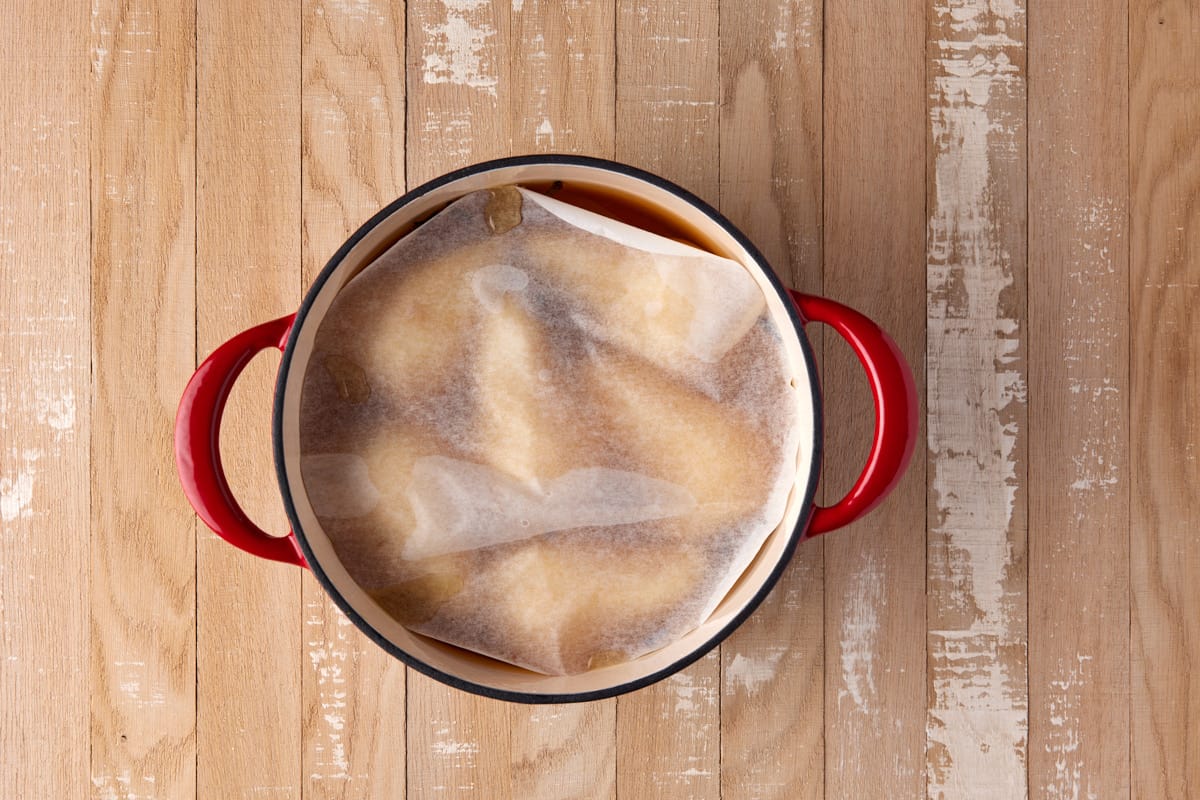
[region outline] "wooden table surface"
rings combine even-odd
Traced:
[[[1195,0],[1045,0],[1026,12],[1024,0],[562,0],[412,0],[406,7],[376,0],[6,2],[0,32],[0,799],[603,798],[625,800],[863,798],[1200,798],[1200,9]],[[489,156],[546,151],[599,154],[651,169],[700,194],[745,228],[791,285],[856,306],[889,328],[913,364],[924,404],[921,442],[907,477],[885,505],[861,524],[803,545],[770,600],[719,650],[661,684],[614,701],[530,708],[464,695],[407,670],[356,632],[305,572],[238,553],[196,522],[179,490],[171,451],[174,407],[197,361],[238,330],[288,312],[338,244],[380,206],[428,178]],[[286,529],[269,458],[269,399],[277,355],[260,356],[234,391],[222,440],[236,492],[264,527]],[[824,497],[833,501],[858,472],[874,417],[859,368],[839,339],[816,329],[827,408]]]

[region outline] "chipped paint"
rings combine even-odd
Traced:
[[[1027,715],[1024,710],[1009,711],[999,710],[986,714],[973,710],[941,710],[931,724],[930,785],[927,796],[941,800],[952,798],[1025,798],[1024,778],[1026,769],[1023,757],[1026,740],[1020,740],[1020,749],[1009,742],[1010,733],[1014,728],[1026,726]],[[955,747],[947,747],[943,744],[947,738],[953,738]]]
[[[166,707],[167,702],[167,688],[166,681],[163,677],[155,675],[148,670],[144,660],[114,660],[111,665],[117,682],[118,689],[128,703],[135,707],[148,708]]]
[[[1078,250],[1066,273],[1073,290],[1066,306],[1066,326],[1079,332],[1064,343],[1064,360],[1069,377],[1069,401],[1072,413],[1089,417],[1097,421],[1091,433],[1082,437],[1070,458],[1074,468],[1068,487],[1075,523],[1084,524],[1094,500],[1114,497],[1121,478],[1121,465],[1111,457],[1121,449],[1121,431],[1103,422],[1121,416],[1123,399],[1106,363],[1121,333],[1120,326],[1114,323],[1114,297],[1110,292],[1095,291],[1098,283],[1119,278],[1111,249],[1106,242],[1122,233],[1117,202],[1107,198],[1094,198],[1084,205],[1074,222],[1078,233]]]
[[[691,714],[696,712],[697,706],[693,699],[695,688],[691,675],[686,673],[679,673],[669,679],[669,687],[674,699],[672,712],[678,714]]]
[[[113,41],[112,30],[103,21],[100,15],[98,7],[94,4],[90,24],[91,38],[93,43],[91,48],[92,78],[96,80],[103,80],[106,67],[109,62],[110,50]]]
[[[637,787],[674,797],[716,797],[719,757],[720,652],[715,649],[688,669],[670,676],[648,691],[645,699],[653,701],[645,710],[657,709],[658,722],[654,723],[653,715],[641,724],[656,724],[671,732],[670,743],[650,748],[637,770]]]
[[[777,53],[813,47],[815,43],[814,32],[816,28],[815,20],[820,4],[795,0],[784,0],[775,7],[777,15],[774,21],[767,24],[773,27],[773,37],[769,47]]]
[[[690,669],[668,677],[666,684],[673,701],[665,710],[664,719],[670,719],[674,715],[682,715],[688,717],[697,717],[705,713],[706,707],[717,702],[717,690],[706,680],[697,682]]]
[[[338,18],[360,22],[373,18],[380,20],[384,19],[383,11],[371,0],[324,0],[325,3]],[[325,13],[322,8],[321,13]]]
[[[1062,378],[1066,391],[1059,397],[1074,445],[1055,454],[1054,461],[1065,468],[1054,470],[1052,497],[1066,497],[1070,514],[1048,548],[1062,572],[1058,592],[1088,574],[1091,582],[1071,591],[1072,608],[1066,617],[1055,622],[1051,629],[1073,633],[1061,625],[1110,626],[1121,640],[1128,631],[1127,606],[1110,601],[1105,589],[1110,579],[1123,585],[1127,577],[1102,555],[1109,546],[1122,553],[1117,540],[1101,533],[1124,518],[1125,441],[1128,408],[1122,389],[1124,381],[1116,355],[1125,356],[1126,277],[1114,252],[1122,250],[1125,222],[1121,205],[1109,197],[1086,195],[1077,202],[1056,209],[1062,230],[1057,236],[1067,243],[1063,305],[1056,312],[1067,335],[1062,342]],[[1124,726],[1129,712],[1123,699],[1107,708],[1096,705],[1101,696],[1113,696],[1114,671],[1124,668],[1124,654],[1115,662],[1103,648],[1113,634],[1092,632],[1084,638],[1099,649],[1065,655],[1053,632],[1044,645],[1058,656],[1045,655],[1033,689],[1039,701],[1036,711],[1044,722],[1034,743],[1045,750],[1036,754],[1037,771],[1031,773],[1031,794],[1051,800],[1090,800],[1111,795],[1109,780],[1127,786],[1125,769],[1114,769],[1111,734],[1102,726]],[[1082,556],[1076,552],[1081,546],[1094,550]],[[1052,597],[1048,609],[1064,599]],[[1106,609],[1118,619],[1106,618]]]
[[[775,678],[778,665],[787,649],[784,645],[768,648],[761,656],[749,656],[737,652],[725,669],[725,678],[735,686],[740,686],[750,693],[756,692],[762,685],[770,682]]]
[[[432,751],[435,755],[444,756],[473,755],[479,753],[479,745],[473,742],[446,740],[433,742],[431,746]]]
[[[316,715],[318,720],[311,745],[311,771],[308,778],[318,781],[348,781],[355,778],[366,778],[365,773],[352,774],[347,750],[347,711],[349,687],[346,675],[349,665],[351,645],[347,628],[351,624],[345,616],[322,600],[306,602],[305,627],[313,629],[314,637],[306,640],[306,649],[310,667],[316,676]],[[335,614],[332,626],[326,622],[326,613]]]
[[[92,48],[92,63],[93,71],[96,76],[103,74],[108,58],[110,52],[108,48],[98,45]]]
[[[441,0],[446,17],[443,22],[422,27],[427,36],[422,62],[424,82],[428,84],[449,83],[477,88],[495,97],[498,80],[485,52],[488,40],[497,34],[489,19],[493,7],[485,0]]]
[[[0,521],[11,522],[19,518],[30,518],[33,514],[33,493],[36,475],[36,463],[42,455],[42,451],[35,449],[27,449],[22,452],[20,458],[22,465],[11,474],[0,477]],[[13,455],[14,462],[17,454],[14,450]]]
[[[928,233],[929,440],[932,503],[937,512],[930,533],[930,627],[928,639],[931,700],[927,722],[928,796],[942,798],[1024,798],[1028,718],[1024,595],[1010,574],[1017,567],[1011,539],[1018,486],[1017,452],[1027,395],[1020,356],[1021,321],[1006,310],[1003,297],[1014,285],[1014,255],[1005,249],[1006,234],[1020,224],[1019,210],[1003,205],[1003,182],[1021,167],[1025,77],[1014,61],[1023,45],[1011,35],[1024,28],[1024,11],[1015,4],[981,0],[950,0],[934,4],[934,30],[943,37],[932,42],[930,115],[934,178]]]
[[[878,611],[883,601],[883,576],[874,556],[868,553],[859,571],[850,578],[844,605],[840,642],[842,687],[838,691],[839,705],[848,699],[861,714],[870,714],[874,711],[877,643],[880,631]]]
[[[128,768],[110,775],[91,776],[91,782],[95,790],[93,797],[97,800],[154,800],[161,796],[156,789],[154,776],[144,775],[135,776]]]
[[[562,64],[554,64],[547,49],[546,19],[538,13],[523,21],[523,35],[520,49],[525,55],[519,80],[522,92],[529,96],[527,113],[521,115],[521,139],[532,140],[535,147],[544,151],[570,150],[574,133],[569,120],[563,118],[560,97],[552,96],[550,88],[565,80],[572,81],[572,74],[562,74]],[[565,39],[567,55],[572,58],[585,55],[575,47],[576,37],[568,35]],[[558,48],[563,40],[558,35],[552,34]]]
[[[472,160],[475,145],[472,130],[472,114],[469,108],[454,106],[446,108],[427,110],[421,129],[424,134],[435,136],[439,152],[450,162],[457,161],[466,163]]]
[[[437,759],[447,762],[447,768],[458,771],[464,771],[468,772],[474,769],[476,757],[480,750],[480,746],[478,742],[472,739],[451,738],[449,728],[440,728],[429,745],[431,754]]]
[[[74,439],[77,411],[73,381],[75,377],[74,360],[71,354],[57,350],[49,354],[44,354],[31,364],[32,368],[17,385],[12,397],[0,390],[0,416],[6,429],[8,418],[15,413],[20,413],[21,419],[48,427],[56,446]],[[28,316],[21,323],[5,333],[11,336],[43,336],[47,325],[72,325],[75,321],[74,315],[66,314],[44,314]],[[61,449],[55,446],[55,454]]]
[[[55,389],[50,389],[43,385],[36,385],[33,402],[34,416],[38,423],[49,426],[55,433],[56,439],[73,432],[75,424],[76,410],[73,389],[68,385]]]
[[[553,149],[555,142],[555,132],[552,124],[548,116],[539,124],[535,132],[535,140],[538,145],[547,145]]]
[[[1078,711],[1082,702],[1082,692],[1088,681],[1088,671],[1092,656],[1077,654],[1073,662],[1059,662],[1048,685],[1046,698],[1049,728],[1044,737],[1046,751],[1054,760],[1054,776],[1051,782],[1039,788],[1039,795],[1047,800],[1099,800],[1099,793],[1092,788],[1080,748],[1080,722]]]

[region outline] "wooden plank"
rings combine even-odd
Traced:
[[[927,313],[929,496],[927,606],[928,639],[927,796],[934,798],[1021,798],[1026,796],[1027,688],[1025,336],[1025,4],[933,1],[929,9],[928,53],[929,133],[927,259]]]
[[[616,755],[615,721],[616,699],[589,703],[510,707],[511,765],[508,777],[514,799],[556,800],[563,798],[586,800],[616,800]]]
[[[303,8],[303,227],[302,258],[304,287],[311,284],[329,257],[361,223],[404,191],[404,160],[405,113],[403,8],[378,0],[356,4],[316,0],[305,0]],[[337,608],[310,574],[303,578],[303,694],[304,698],[302,772],[305,798],[403,798],[406,783],[405,760],[400,756],[405,740],[405,669],[403,664],[362,635]]]
[[[583,152],[610,157],[613,149],[613,5],[599,0],[564,5],[543,0],[514,0],[512,4],[409,3],[409,174],[413,185],[457,167],[495,156],[526,152]],[[470,696],[414,674],[410,684],[409,743],[410,797],[609,798],[613,797],[615,702],[539,707],[517,706]]]
[[[1059,0],[1040,6],[1029,30],[1029,389],[1029,778],[1030,794],[1044,798],[1125,797],[1129,792],[1128,410],[1127,113],[1127,7],[1122,1],[1101,6],[1078,0]]]
[[[197,18],[197,342],[200,358],[238,331],[296,309],[300,292],[300,10],[297,1],[248,6],[230,1],[199,4]],[[297,568],[259,560],[230,546],[200,526],[197,550],[197,784],[200,798],[299,798],[301,791],[301,572]],[[251,518],[267,530],[284,532],[287,528],[274,475],[270,437],[271,401],[278,354],[266,353],[256,358],[236,384],[225,413],[221,444],[230,484]]]
[[[511,740],[505,704],[452,689],[410,669],[408,681],[407,769],[409,777],[407,797],[411,800],[422,798],[515,798],[510,785]]]
[[[583,0],[566,4],[552,0],[512,0],[508,35],[512,46],[505,48],[509,56],[512,153],[541,152],[579,153],[611,158],[614,151],[615,99],[614,0]]]
[[[864,0],[826,5],[825,73],[824,293],[862,311],[889,331],[909,360],[923,396],[925,274],[925,178],[924,3],[909,0],[900,4]],[[917,797],[925,790],[925,648],[924,601],[925,451],[919,446],[905,478],[883,505],[864,521],[825,540],[826,710],[826,796],[831,797]],[[874,419],[862,369],[836,336],[827,334],[824,363],[826,500],[841,496],[863,466]]]
[[[0,153],[4,159],[0,184],[0,750],[0,797],[82,797],[88,792],[88,568],[90,393],[88,386],[90,359],[88,164],[88,73],[86,9],[78,3],[51,2],[41,6],[12,7],[0,20]]]
[[[822,5],[812,0],[785,3],[761,2],[721,6],[720,209],[756,243],[776,271],[789,285],[817,295],[821,293],[821,179]],[[823,544],[820,539],[801,545],[774,591],[753,615],[722,645],[721,724],[721,797],[725,800],[795,800],[824,798]],[[821,330],[813,329],[814,345],[820,350]]]
[[[649,3],[644,0],[617,0],[616,156],[618,160],[642,167],[678,183],[713,203],[719,200],[719,12],[716,0]],[[715,650],[690,667],[657,684],[617,699],[617,795],[625,798],[651,794],[659,800],[717,798],[720,792],[720,653]]]
[[[1132,797],[1181,800],[1200,788],[1200,750],[1194,734],[1200,715],[1200,574],[1200,462],[1200,397],[1200,344],[1195,313],[1200,297],[1200,121],[1195,109],[1200,90],[1200,18],[1195,5],[1179,0],[1152,4],[1139,0],[1130,6],[1130,245],[1131,337],[1130,358],[1131,614],[1131,765]]]
[[[720,198],[719,161],[720,86],[718,32],[720,18],[717,0],[692,3],[676,0],[651,4],[642,0],[618,0],[616,15],[616,157],[623,162],[646,168],[689,189],[714,205]]]
[[[508,5],[447,0],[412,0],[407,5],[406,69],[409,125],[406,154],[408,180],[413,187],[454,168],[490,158],[508,155],[511,132],[510,85],[506,79],[508,71],[502,44],[509,42]]]
[[[195,13],[192,4],[149,0],[108,0],[92,5],[92,309],[94,352],[92,451],[91,638],[91,775],[97,796],[183,798],[195,797],[195,516],[180,491],[174,468],[172,434],[178,392],[191,375],[195,356],[195,138]]]

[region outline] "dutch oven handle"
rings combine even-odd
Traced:
[[[234,382],[253,356],[266,348],[284,349],[294,318],[293,314],[251,328],[235,336],[220,346],[199,366],[186,387],[176,416],[175,433],[175,450],[177,470],[186,496],[199,517],[216,533],[232,545],[257,556],[300,566],[307,566],[293,533],[280,537],[269,535],[250,520],[233,496],[222,467],[219,449],[219,431],[224,407]]]
[[[847,341],[865,369],[874,399],[876,419],[873,441],[865,467],[853,486],[839,502],[829,507],[815,506],[806,536],[816,536],[850,524],[875,508],[898,483],[905,471],[915,447],[918,428],[918,400],[912,373],[903,355],[891,337],[869,318],[854,310],[831,300],[788,290],[804,324],[819,322],[829,325]]]

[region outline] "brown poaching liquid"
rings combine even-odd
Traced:
[[[703,233],[680,218],[670,215],[641,197],[605,186],[574,181],[522,182],[523,187],[575,206],[620,221],[637,228],[685,243],[718,255],[723,255]]]
[[[711,238],[681,218],[670,214],[636,194],[589,182],[557,181],[528,181],[515,184],[522,187],[664,237],[669,238],[726,258],[735,257],[718,246]],[[400,227],[394,236],[376,246],[353,272],[358,273],[400,240],[460,198],[456,197]],[[494,189],[513,184],[498,184]]]

